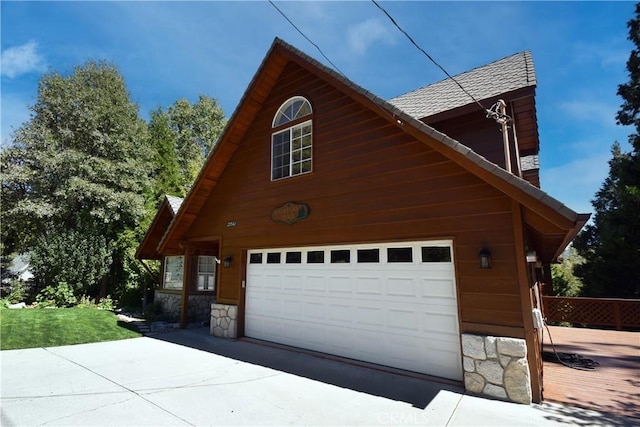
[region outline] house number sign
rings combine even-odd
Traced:
[[[292,202],[288,202],[272,210],[271,215],[271,219],[277,222],[281,222],[289,225],[308,217],[310,211],[309,206],[305,203]]]

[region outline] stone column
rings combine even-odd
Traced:
[[[532,404],[531,378],[527,357],[526,341],[522,339],[466,334],[462,334],[462,341],[464,376],[465,388],[471,392],[518,403]]]
[[[233,339],[237,338],[237,315],[238,311],[236,305],[230,305],[213,303],[211,306],[211,311],[210,334],[214,336]]]

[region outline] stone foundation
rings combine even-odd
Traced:
[[[522,339],[462,334],[462,341],[464,376],[464,383],[467,391],[518,403],[531,404],[532,399],[530,371],[528,366],[526,342]]]
[[[211,305],[213,301],[215,296],[213,292],[209,295],[189,295],[188,310],[188,316],[189,322],[201,322],[207,324],[210,320],[210,315]]]
[[[154,295],[154,303],[159,302],[162,308],[162,315],[168,319],[174,320],[178,320],[180,318],[181,304],[181,294],[171,293],[167,293],[160,291],[156,291]]]
[[[230,338],[234,339],[237,338],[237,306],[231,305],[211,303],[210,334],[217,337]]]
[[[197,322],[209,322],[211,301],[215,298],[213,293],[210,295],[190,295],[188,305],[188,320],[190,323]],[[162,312],[167,318],[175,320],[180,318],[182,295],[174,293],[165,293],[161,291],[156,291],[154,297],[155,301],[159,301],[162,307]]]

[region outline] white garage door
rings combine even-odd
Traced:
[[[462,374],[454,266],[451,241],[431,241],[339,246],[248,250],[245,335],[251,337],[451,379],[462,380]]]

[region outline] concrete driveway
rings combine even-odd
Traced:
[[[490,400],[466,395],[457,387],[366,367],[354,366],[344,361],[242,341],[229,341],[208,336],[206,328],[198,328],[127,340],[81,345],[4,351],[0,352],[2,372],[1,408],[0,421],[3,426],[50,425],[160,426],[201,425],[510,425],[606,424],[624,426],[626,420],[560,405],[538,405],[526,406]]]

